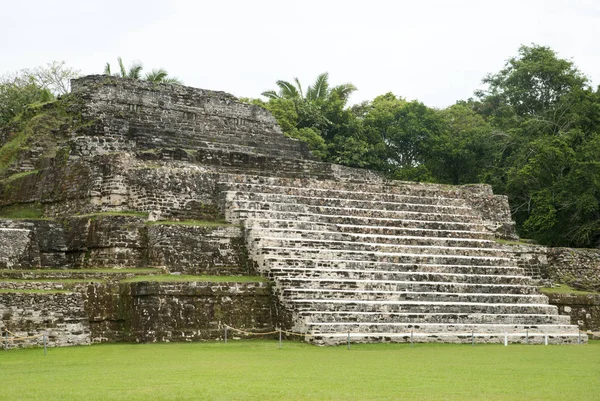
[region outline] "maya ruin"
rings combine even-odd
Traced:
[[[0,178],[0,230],[0,332],[30,338],[12,346],[39,345],[44,331],[51,346],[113,342],[198,341],[222,338],[225,325],[256,333],[281,329],[301,333],[307,341],[321,346],[352,342],[458,342],[555,344],[587,342],[585,331],[600,330],[600,301],[597,296],[543,295],[535,285],[571,274],[596,283],[599,273],[599,250],[575,250],[510,243],[518,239],[506,197],[494,195],[489,185],[453,186],[392,181],[372,172],[318,161],[303,143],[284,136],[269,111],[240,101],[225,93],[97,75],[73,80],[72,92],[57,101],[28,110],[23,130],[0,135],[0,146],[12,146],[11,158]],[[24,211],[34,217],[9,217]]]

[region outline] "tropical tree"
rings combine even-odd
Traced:
[[[167,71],[161,68],[159,69],[154,69],[149,73],[142,76],[143,64],[139,62],[135,62],[130,65],[129,68],[126,68],[121,57],[117,57],[119,70],[112,74],[110,63],[107,62],[104,69],[104,74],[116,76],[123,78],[127,78],[139,80],[144,80],[157,83],[169,83],[182,85],[182,83],[177,77],[169,77]]]
[[[332,159],[331,148],[335,137],[342,133],[347,136],[353,120],[353,115],[346,107],[349,96],[356,90],[355,86],[349,83],[339,85],[331,87],[329,83],[329,76],[327,72],[319,75],[315,81],[304,90],[299,80],[295,77],[293,82],[280,80],[276,82],[278,90],[270,90],[261,94],[269,100],[263,105],[272,112],[282,127],[283,132],[289,136],[307,142],[313,152],[326,159]]]

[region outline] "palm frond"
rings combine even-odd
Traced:
[[[327,97],[328,93],[328,73],[326,72],[319,75],[313,84],[307,89],[306,98],[309,100],[314,100],[323,99]]]
[[[110,64],[111,63],[107,62],[104,68],[104,69],[103,73],[106,75],[111,75],[111,71]]]
[[[171,84],[183,85],[183,83],[179,78],[175,77],[166,77],[160,82]]]
[[[120,69],[121,77],[125,78],[126,76],[127,78],[127,72],[122,59],[123,58],[119,57],[116,59],[118,60],[118,64]]]
[[[152,82],[164,82],[165,79],[167,79],[168,74],[166,70],[165,70],[161,68],[159,69],[153,69],[150,73],[146,73],[145,80]]]
[[[262,92],[261,95],[270,99],[280,99],[281,97],[276,91],[270,90],[268,91]]]
[[[349,83],[345,83],[345,84],[338,85],[331,89],[330,93],[332,94],[336,94],[339,98],[345,101],[347,101],[349,97],[353,92],[357,90],[357,89],[353,84]]]
[[[301,98],[304,98],[304,95],[301,84],[298,78],[296,77],[294,80],[296,84],[298,90]]]
[[[280,80],[279,79],[276,83],[277,85],[280,89],[280,97],[285,98],[291,99],[295,99],[300,97],[300,95],[298,91],[294,85],[286,81]]]
[[[126,76],[126,77],[134,79],[140,79],[143,66],[140,62],[134,62],[129,68],[129,70]]]

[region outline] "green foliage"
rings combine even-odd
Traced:
[[[488,152],[495,162],[484,170],[484,180],[494,185],[495,191],[508,195],[519,233],[547,245],[594,247],[600,243],[600,93],[586,86],[587,80],[570,61],[562,60],[549,48],[537,46],[529,47],[523,46],[519,51],[519,56],[509,60],[505,68],[498,73],[487,77],[488,90],[478,92],[481,101],[472,103],[472,108],[484,116],[497,132],[494,136],[493,146]]]
[[[46,102],[53,99],[52,92],[37,85],[32,77],[27,78],[20,78],[16,79],[11,82],[4,82],[0,81],[0,130],[5,127],[21,113],[24,112],[28,105],[38,102]]]
[[[161,68],[152,70],[144,76],[142,76],[143,64],[139,62],[133,62],[127,69],[121,57],[117,58],[119,68],[119,72],[112,73],[110,62],[106,62],[103,72],[106,75],[111,75],[124,78],[139,80],[143,79],[150,82],[159,83],[168,83],[181,85],[182,81],[175,77],[169,77],[167,71]]]
[[[582,346],[470,345],[416,344],[412,349],[409,345],[385,344],[352,345],[350,351],[343,347],[317,347],[293,341],[284,341],[280,350],[277,341],[234,341],[230,338],[226,345],[222,342],[139,344],[107,344],[73,347],[50,348],[46,357],[41,349],[2,351],[2,373],[5,384],[1,391],[5,400],[126,400],[130,401],[163,400],[476,400],[512,401],[527,400],[597,400],[599,387],[600,343],[594,341]]]
[[[330,88],[328,72],[319,75],[313,84],[308,86],[305,93],[299,80],[295,78],[293,83],[281,80],[277,81],[278,91],[270,90],[262,93],[268,100],[267,102],[253,101],[253,103],[261,105],[271,111],[286,135],[306,143],[314,155],[324,159],[331,158],[329,143],[340,131],[347,133],[349,122],[353,117],[352,113],[345,109],[348,98],[356,89],[353,84],[347,83]]]

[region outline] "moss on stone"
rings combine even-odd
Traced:
[[[163,220],[161,221],[149,221],[145,223],[148,225],[178,225],[189,226],[212,227],[227,227],[234,225],[225,221],[218,221],[196,220],[189,220],[175,221]]]
[[[61,290],[38,290],[20,289],[16,290],[10,289],[0,289],[0,293],[16,293],[37,294],[71,294],[72,292],[73,291]]]
[[[566,284],[560,284],[553,287],[546,287],[540,288],[540,292],[548,294],[565,294],[584,295],[599,294],[598,292],[586,291],[578,290],[573,288]]]
[[[148,213],[146,212],[130,211],[116,211],[112,212],[99,212],[86,214],[82,215],[78,215],[77,217],[88,217],[95,218],[93,217],[112,216],[126,216],[133,217],[148,218]]]
[[[268,282],[266,278],[258,276],[206,276],[184,275],[155,275],[153,276],[138,276],[120,281],[123,282]]]
[[[41,219],[43,216],[43,207],[38,203],[29,203],[25,204],[19,204],[2,207],[0,207],[0,218],[21,219]]]

